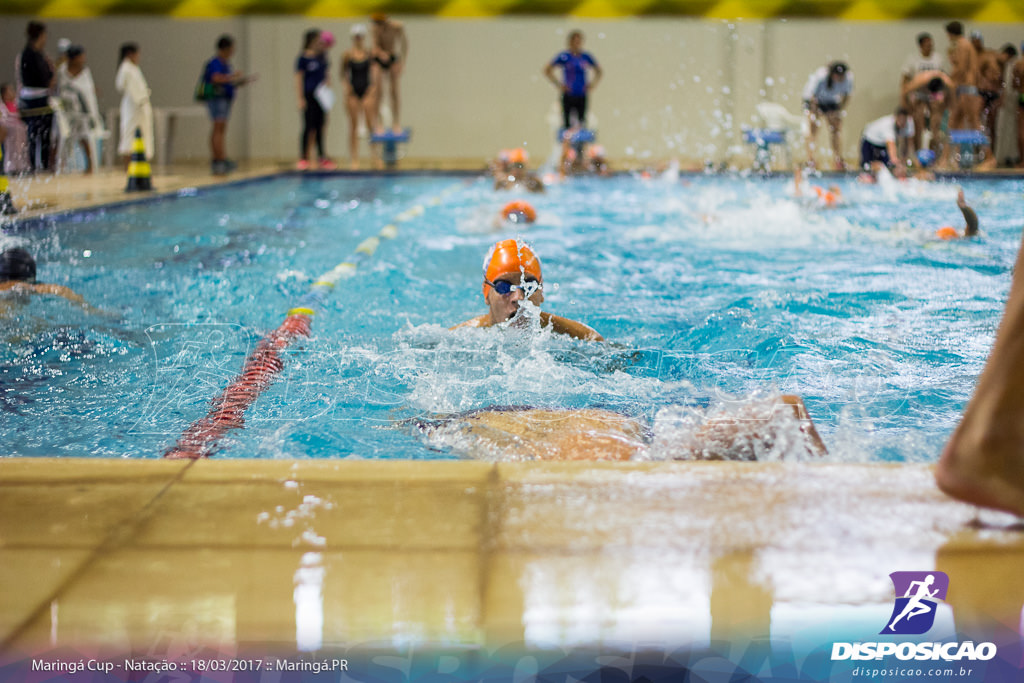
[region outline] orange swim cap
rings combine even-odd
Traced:
[[[831,191],[818,186],[812,186],[819,199],[827,206],[831,207],[835,205],[838,199],[837,194]]]
[[[956,239],[960,236],[956,229],[951,226],[943,226],[936,231],[936,236],[941,239],[946,240]]]
[[[521,214],[526,223],[533,223],[536,219],[536,211],[529,203],[524,200],[514,200],[506,204],[502,211],[502,217],[508,221],[513,214]]]
[[[493,281],[502,275],[510,273],[523,273],[534,276],[538,281],[542,281],[541,263],[529,246],[514,239],[507,239],[496,243],[487,254],[483,264],[485,280]],[[485,283],[482,288],[485,302],[491,287]]]
[[[518,164],[523,164],[525,165],[528,159],[528,155],[523,148],[517,148],[508,150],[508,159],[509,163]]]

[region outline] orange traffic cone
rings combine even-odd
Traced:
[[[140,127],[136,128],[128,171],[128,178],[126,192],[143,191],[152,191],[151,172],[150,165],[146,159],[145,148]]]

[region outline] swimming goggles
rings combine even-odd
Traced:
[[[502,296],[509,295],[512,291],[517,289],[523,292],[525,298],[529,298],[533,293],[542,288],[543,285],[535,279],[529,278],[521,285],[516,285],[510,282],[503,280],[499,280],[492,282],[485,278],[484,283],[492,287],[495,292]]]

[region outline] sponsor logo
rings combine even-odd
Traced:
[[[945,601],[949,585],[949,577],[942,571],[906,571],[889,574],[895,589],[895,598],[892,613],[879,635],[922,635],[933,627],[939,603]],[[986,661],[996,657],[997,647],[991,642],[975,643],[971,641],[955,642],[835,642],[831,654],[832,661],[849,660],[878,660],[888,656],[895,656],[898,660],[938,661]]]
[[[939,602],[945,600],[949,585],[948,576],[943,572],[936,571],[922,572],[904,571],[890,574],[896,593],[896,598],[892,613],[887,624],[879,634],[922,635],[932,628]]]

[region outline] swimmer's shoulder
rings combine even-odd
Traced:
[[[476,317],[453,326],[449,328],[449,331],[464,328],[476,328],[489,327],[493,325],[489,314],[484,314]]]
[[[580,322],[545,312],[540,313],[542,325],[546,327],[550,326],[555,332],[568,335],[580,340],[591,341],[604,341],[603,336],[588,326]]]

